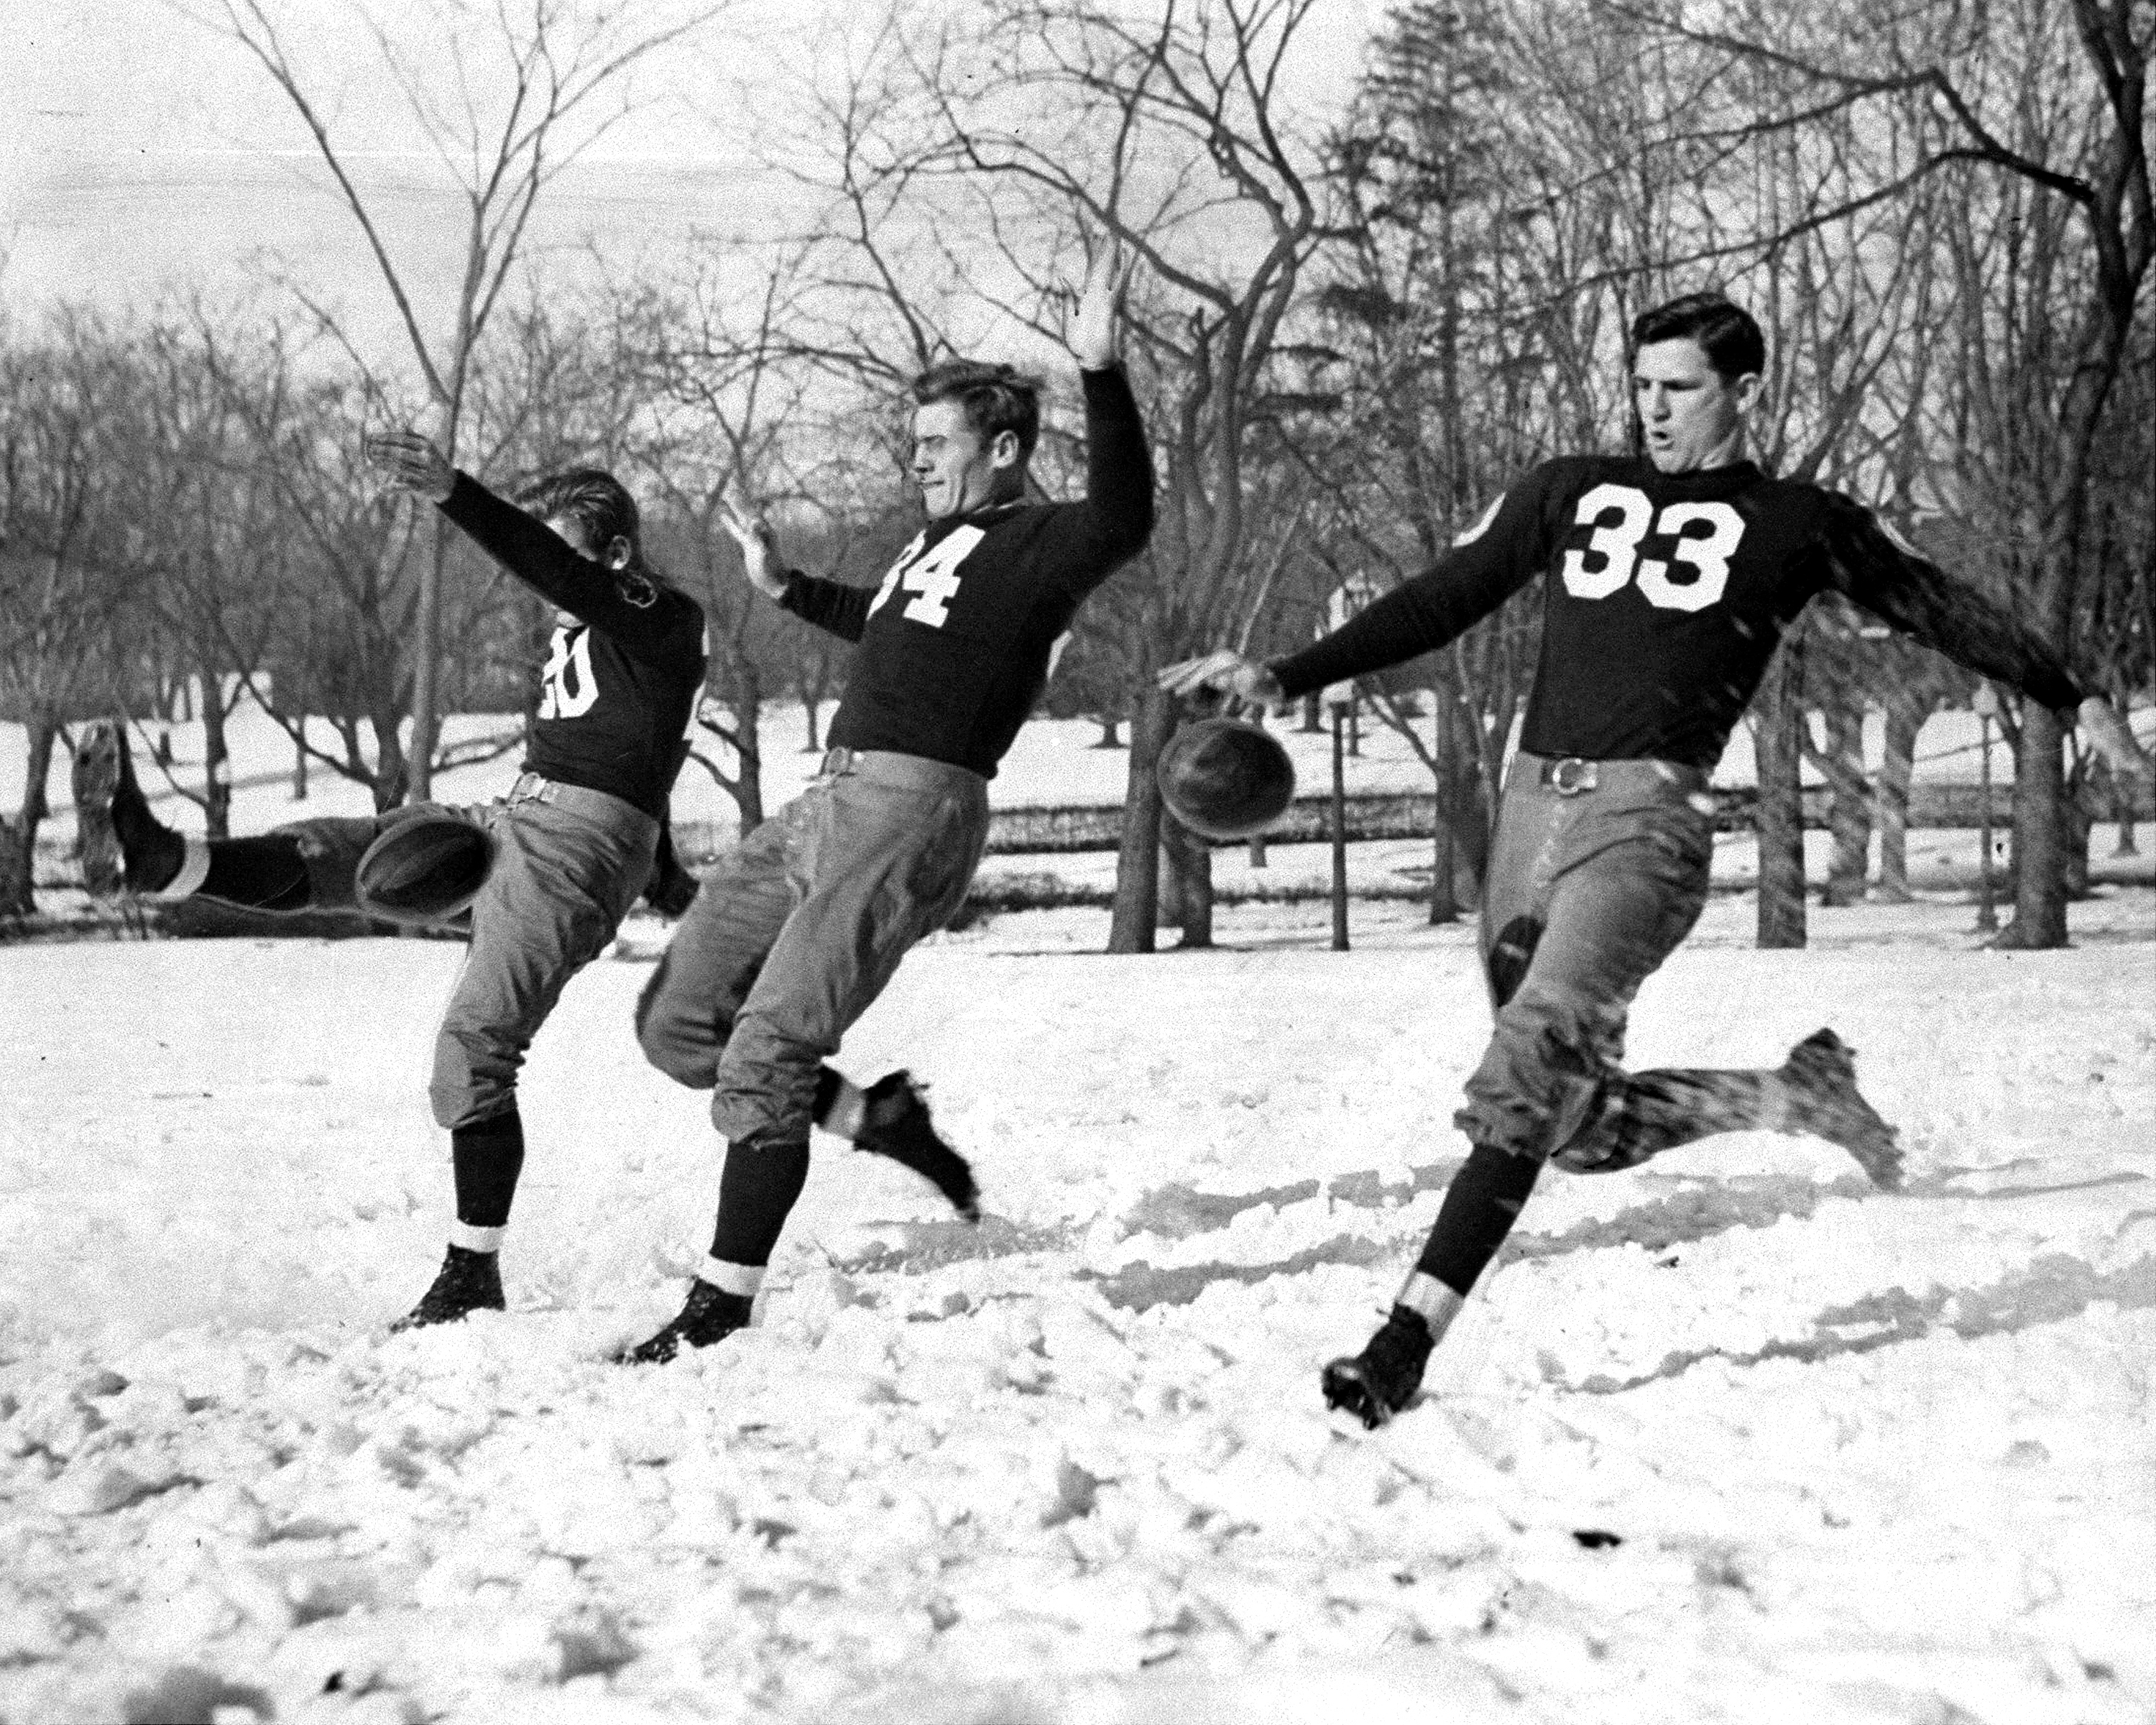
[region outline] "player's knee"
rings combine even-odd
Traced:
[[[435,1123],[445,1130],[454,1131],[502,1114],[516,1105],[514,1083],[438,1077],[429,1085],[429,1099]]]
[[[1551,1158],[1588,1130],[1597,1116],[1608,1065],[1605,1031],[1591,1004],[1531,986],[1522,988],[1499,1014],[1491,1046],[1466,1085],[1467,1100],[1455,1122],[1472,1141],[1538,1158]]]
[[[634,1014],[637,1040],[649,1064],[675,1081],[690,1088],[706,1089],[712,1087],[724,1040],[723,1029],[710,1022],[700,1023],[668,989],[670,971],[665,958],[641,993]]]

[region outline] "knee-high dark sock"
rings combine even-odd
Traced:
[[[285,834],[266,835],[210,841],[208,872],[196,893],[245,908],[278,911],[301,911],[311,902],[308,871],[297,840]]]
[[[1510,1233],[1540,1173],[1539,1160],[1487,1145],[1476,1145],[1446,1190],[1438,1217],[1415,1268],[1465,1298]]]
[[[495,1229],[506,1226],[526,1153],[520,1113],[513,1107],[506,1113],[452,1130],[452,1158],[457,1221],[469,1227]]]
[[[734,1142],[728,1147],[721,1173],[720,1200],[710,1256],[726,1264],[757,1269],[767,1266],[788,1215],[805,1184],[811,1158],[807,1144],[756,1145]]]

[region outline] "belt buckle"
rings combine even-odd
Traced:
[[[510,799],[511,803],[531,800],[552,803],[556,788],[553,783],[538,773],[527,772],[521,774],[512,787]]]
[[[849,747],[841,747],[827,749],[819,767],[818,778],[834,778],[853,772],[855,767],[856,752]]]
[[[1597,783],[1596,763],[1578,757],[1563,757],[1549,763],[1547,772],[1547,781],[1561,797],[1571,797],[1594,789]]]

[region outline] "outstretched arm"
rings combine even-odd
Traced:
[[[1903,544],[1861,506],[1837,494],[1831,501],[1825,542],[1830,585],[1883,621],[1964,666],[2082,724],[2096,751],[2123,777],[2140,780],[2151,773],[2151,764],[2118,711],[2102,696],[2085,695],[2051,643],[1982,589],[1950,573]]]
[[[515,578],[560,608],[605,634],[631,655],[665,662],[701,648],[701,614],[690,599],[648,578],[632,567],[598,562],[582,554],[543,522],[453,467],[434,444],[415,431],[398,430],[367,437],[362,444],[363,456],[398,488],[433,501],[455,526]]]
[[[720,502],[720,521],[741,550],[746,577],[757,590],[813,624],[849,641],[858,641],[865,628],[870,595],[865,590],[783,569],[778,555],[775,531],[762,516],[746,514],[729,496]]]

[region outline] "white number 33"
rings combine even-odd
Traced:
[[[1605,483],[1588,490],[1579,500],[1574,521],[1594,529],[1586,547],[1566,551],[1561,574],[1566,591],[1578,598],[1594,599],[1610,596],[1635,578],[1642,596],[1656,607],[1694,613],[1716,603],[1727,588],[1732,558],[1746,529],[1743,518],[1727,503],[1712,501],[1671,503],[1655,520],[1652,502],[1635,488]],[[1650,529],[1673,543],[1673,557],[1695,570],[1693,579],[1674,581],[1668,561],[1639,558],[1638,549]],[[1687,536],[1686,529],[1702,525],[1709,531]]]

